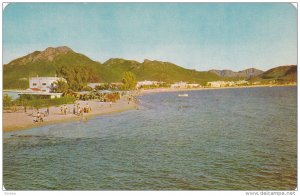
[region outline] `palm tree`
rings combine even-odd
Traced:
[[[66,95],[70,93],[69,85],[64,81],[64,80],[60,79],[56,81],[51,85],[51,91],[57,93],[63,93],[63,95]]]

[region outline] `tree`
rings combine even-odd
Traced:
[[[63,93],[63,95],[65,95],[69,93],[70,92],[69,87],[69,86],[64,80],[60,79],[56,81],[55,81],[52,86],[51,90],[53,91],[51,92],[59,93]]]
[[[12,105],[12,97],[7,94],[4,94],[3,100],[3,104],[6,108],[7,105],[8,107]]]
[[[103,83],[105,84],[97,85],[96,84],[95,89],[98,90],[108,90],[110,87],[108,83]]]
[[[128,71],[129,72],[124,72],[123,79],[122,78],[122,83],[124,84],[123,88],[125,89],[123,90],[132,90],[136,89],[137,81],[136,77],[132,72]]]
[[[71,89],[74,91],[80,91],[84,89],[87,85],[88,82],[99,82],[100,80],[99,76],[97,74],[96,70],[94,70],[94,69],[84,65],[78,65],[74,66],[61,66],[57,69],[56,74],[66,79],[70,89]]]

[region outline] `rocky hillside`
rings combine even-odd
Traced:
[[[297,81],[297,66],[295,65],[287,65],[285,66],[281,66],[273,68],[251,79],[250,81],[255,82],[267,83],[271,82],[271,81],[279,84],[292,83],[296,83]]]
[[[54,76],[57,70],[62,66],[66,67],[77,66],[81,66],[91,74],[93,75],[89,80],[89,82],[119,82],[122,80],[122,76],[125,71],[131,71],[136,74],[138,80],[153,80],[171,82],[184,81],[200,83],[204,84],[208,81],[212,81],[221,79],[221,77],[209,72],[202,72],[186,69],[177,65],[167,62],[145,60],[144,62],[140,63],[136,61],[114,58],[102,63],[94,61],[82,54],[74,52],[73,50],[65,46],[56,48],[50,47],[42,51],[36,51],[20,58],[14,60],[7,64],[3,65],[3,77],[4,89],[24,89],[28,88],[28,83],[29,77],[38,76]]]
[[[134,73],[139,81],[144,80],[150,80],[163,81],[171,83],[180,81],[184,81],[192,83],[196,83],[205,84],[210,81],[225,80],[249,79],[252,81],[264,81],[275,80],[279,82],[296,81],[297,77],[297,66],[286,66],[275,68],[263,73],[262,71],[252,68],[237,72],[234,72],[230,70],[221,70],[199,71],[187,69],[172,63],[153,60],[145,60],[141,63],[136,61],[117,58],[113,58],[103,63],[92,60],[83,54],[77,53],[71,49],[65,46],[62,47],[50,47],[42,51],[36,51],[20,58],[14,60],[7,64],[3,64],[3,85],[4,89],[25,89],[29,87],[28,81],[30,77],[37,76],[55,76],[58,70],[62,67],[68,70],[72,70],[71,67],[79,67],[81,68],[76,70],[84,70],[84,73],[89,73],[88,82],[120,82],[124,72],[129,71]]]
[[[223,77],[232,77],[243,78],[248,79],[256,76],[263,73],[263,71],[254,68],[251,68],[236,72],[235,72],[231,70],[209,70],[209,72],[211,72]]]
[[[108,76],[108,71],[105,66],[98,62],[93,61],[84,55],[75,52],[71,49],[66,46],[54,48],[50,47],[43,51],[36,51],[23,57],[14,60],[7,64],[3,65],[3,79],[4,89],[21,89],[28,88],[28,78],[39,75],[40,76],[56,76],[56,70],[61,66],[81,66],[88,70],[92,73],[96,75],[98,79],[92,82],[104,81],[106,80],[105,76]]]

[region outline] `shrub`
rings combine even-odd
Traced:
[[[3,106],[6,107],[10,107],[12,104],[12,97],[7,94],[4,94],[3,101]]]

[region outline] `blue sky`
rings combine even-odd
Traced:
[[[94,60],[103,62],[111,58],[121,58],[137,60],[141,62],[145,59],[168,61],[190,69],[202,70],[217,69],[231,69],[236,71],[252,67],[266,70],[276,66],[288,64],[297,64],[297,10],[291,4],[285,3],[163,3],[53,3],[15,3],[7,5],[3,14],[3,63],[7,63],[16,58],[30,53],[37,50],[43,50],[48,47],[67,46],[77,52],[82,53]]]

